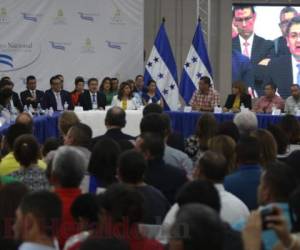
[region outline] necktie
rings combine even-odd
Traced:
[[[298,70],[297,77],[297,84],[300,85],[300,63],[298,63],[297,66]]]
[[[60,93],[56,93],[57,108],[57,110],[61,111],[62,109],[63,111],[63,107],[61,99]]]
[[[96,103],[96,94],[94,92],[92,95],[92,102],[95,103]]]
[[[250,44],[246,41],[242,44],[244,45],[243,53],[242,54],[248,57],[249,58],[250,58],[249,51],[248,47],[249,47]]]

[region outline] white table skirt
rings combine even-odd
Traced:
[[[75,111],[81,122],[90,126],[93,132],[93,137],[95,137],[104,134],[107,130],[105,125],[105,121],[106,111],[96,110],[91,110],[89,111]],[[142,110],[127,110],[126,113],[126,126],[121,130],[125,133],[134,136],[138,136],[140,133],[139,125],[142,118]]]

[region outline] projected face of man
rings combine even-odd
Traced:
[[[279,26],[281,30],[283,36],[285,36],[286,32],[287,25],[290,20],[295,16],[296,16],[296,13],[292,12],[288,12],[283,14],[280,16],[280,21]]]
[[[252,12],[251,8],[242,8],[244,9],[239,9],[235,10],[234,15],[234,24],[237,28],[239,35],[245,39],[246,40],[253,34],[255,21],[256,18],[256,14]]]
[[[300,23],[294,23],[296,24],[292,24],[286,38],[287,40],[287,45],[289,48],[291,54],[298,60],[300,59]]]

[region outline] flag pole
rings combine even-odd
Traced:
[[[165,23],[166,20],[165,17],[162,17],[162,23]]]

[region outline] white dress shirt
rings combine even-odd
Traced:
[[[134,100],[134,98],[130,99],[128,99],[127,102],[127,110],[136,110],[137,108],[137,106]],[[113,97],[112,101],[111,106],[117,106],[122,108],[122,101],[119,100],[117,95]]]
[[[60,111],[64,110],[64,109],[62,101],[60,92],[57,92],[53,91],[53,93],[55,97],[57,106],[57,110]]]
[[[243,37],[239,36],[239,38],[241,51],[242,55],[245,48],[244,44],[247,40],[247,42],[249,45],[247,47],[249,55],[249,59],[251,58],[252,48],[253,47],[254,33],[252,33],[252,34],[246,41]]]
[[[300,62],[298,62],[291,54],[292,67],[293,83],[297,84],[298,70],[297,64],[300,64]]]

